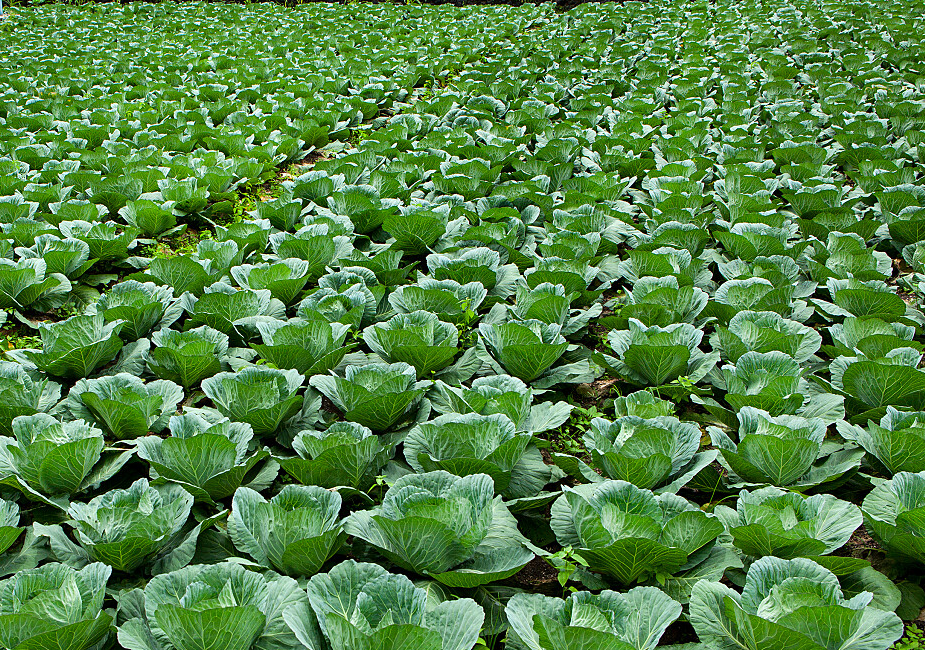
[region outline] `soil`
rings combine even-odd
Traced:
[[[619,379],[607,377],[606,376],[587,384],[579,384],[575,390],[575,395],[583,407],[595,406],[599,405],[600,401],[606,397],[610,396],[612,387],[620,381]]]
[[[671,645],[698,642],[699,640],[693,628],[689,622],[679,620],[669,626],[661,638],[660,645]]]
[[[334,405],[334,403],[325,396],[322,396],[321,410],[335,415],[340,418],[342,415],[341,411]]]
[[[558,571],[540,557],[534,557],[525,567],[506,582],[513,586],[533,592],[541,593],[548,596],[562,597],[562,589],[558,582]]]
[[[832,555],[862,559],[871,561],[873,565],[876,561],[881,561],[884,555],[882,549],[878,544],[870,535],[863,524],[854,532],[848,542],[841,548],[835,551]]]

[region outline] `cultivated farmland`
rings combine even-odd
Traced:
[[[400,650],[879,650],[916,648],[925,600],[925,337],[925,9],[911,0],[656,0],[582,5],[562,13],[553,4],[459,7],[404,4],[134,3],[12,7],[0,32],[0,647],[19,650]]]

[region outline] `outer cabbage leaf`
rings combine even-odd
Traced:
[[[38,568],[21,571],[14,576],[0,582],[0,645],[7,648],[67,648],[71,650],[88,650],[95,647],[109,635],[113,618],[102,610],[107,585],[112,569],[98,562],[77,570],[54,562]]]
[[[630,584],[645,576],[669,575],[684,567],[694,555],[702,560],[724,528],[720,522],[684,499],[668,493],[657,496],[625,481],[610,481],[564,489],[564,493],[552,506],[550,524],[560,544],[574,547],[593,570],[608,574],[623,584]]]
[[[303,647],[282,616],[287,609],[307,606],[305,593],[292,578],[252,572],[237,564],[227,562],[213,565],[194,565],[152,578],[144,588],[125,593],[120,600],[120,620],[124,621],[118,631],[119,644],[128,650],[191,650],[195,648],[223,648],[227,650],[298,650]]]
[[[355,512],[346,520],[345,529],[349,534],[364,540],[397,565],[409,571],[429,576],[450,587],[471,587],[505,579],[523,568],[534,556],[524,545],[525,540],[517,529],[516,521],[495,493],[492,478],[482,473],[459,478],[441,470],[421,474],[408,474],[396,480],[385,495],[382,505],[370,510]]]
[[[286,485],[278,494],[268,501],[257,492],[246,487],[239,488],[235,493],[228,522],[228,531],[236,547],[251,556],[262,566],[293,576],[311,576],[318,572],[326,561],[336,553],[346,538],[340,520],[341,498],[339,494],[317,486]]]
[[[299,432],[291,444],[298,456],[276,458],[284,470],[302,485],[315,485],[327,488],[348,487],[363,491],[369,490],[392,454],[393,446],[377,436],[368,428],[352,422],[335,422],[326,431],[306,430]]]
[[[347,419],[376,431],[384,431],[403,420],[412,408],[419,402],[430,382],[426,381],[415,382],[416,373],[413,367],[405,363],[389,364],[372,364],[360,366],[347,365],[345,378],[334,375],[317,375],[310,378],[311,385],[333,402],[344,414]]]
[[[428,591],[414,585],[407,577],[389,573],[379,565],[348,560],[332,568],[330,572],[313,576],[308,583],[308,602],[288,609],[283,616],[308,650],[323,650],[327,647],[322,638],[332,647],[348,650],[398,650],[405,647],[420,650],[471,650],[477,641],[485,616],[481,608],[470,597],[434,602]]]
[[[136,440],[138,456],[152,465],[152,479],[179,484],[198,500],[210,503],[231,496],[241,486],[255,480],[269,454],[267,450],[250,450],[253,432],[249,425],[222,418],[207,419],[204,415],[193,413],[170,417],[170,437],[147,436]]]
[[[811,560],[801,558],[789,560],[765,556],[750,566],[741,596],[721,583],[702,580],[694,586],[690,606],[690,620],[702,641],[711,647],[723,650],[769,650],[783,647],[804,650],[821,650],[835,647],[847,650],[885,650],[903,634],[902,621],[893,612],[885,612],[869,605],[873,594],[865,591],[850,599],[846,599],[836,576]]]
[[[204,380],[202,384],[202,390],[220,412],[232,420],[249,424],[257,437],[273,434],[287,420],[298,413],[302,404],[302,399],[297,393],[305,378],[295,370],[282,370],[261,366],[250,366],[238,372],[223,372]]]
[[[635,587],[624,593],[605,590],[596,595],[586,591],[574,593],[564,600],[539,594],[518,593],[511,597],[504,610],[510,626],[506,640],[507,647],[513,650],[558,650],[562,648],[598,648],[602,650],[654,650],[667,627],[681,615],[682,606],[656,587]]]

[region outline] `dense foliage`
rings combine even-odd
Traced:
[[[925,16],[912,0],[657,1],[583,6],[559,15],[551,5],[467,7],[170,3],[19,8],[0,27],[0,404],[0,648],[309,650],[471,650],[474,646],[523,650],[781,650],[887,650],[925,604],[925,373],[922,369],[925,281]]]

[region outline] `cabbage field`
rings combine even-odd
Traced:
[[[552,3],[519,7],[383,4],[142,3],[14,6],[0,27],[0,645],[17,650],[653,650],[879,650],[920,647],[925,621],[925,336],[925,11],[919,0],[655,0],[588,4],[560,13]]]

